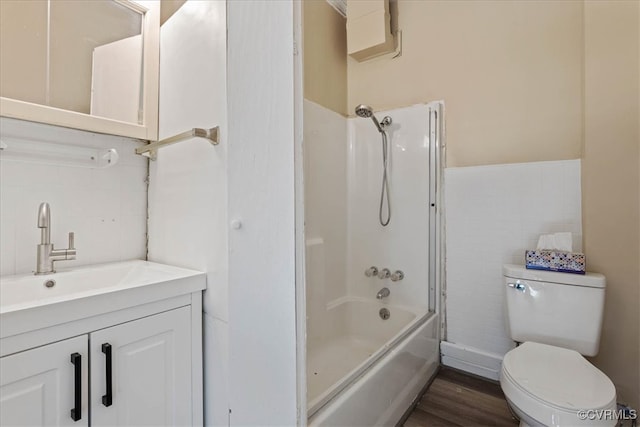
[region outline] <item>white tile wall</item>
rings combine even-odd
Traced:
[[[524,264],[524,249],[535,248],[540,233],[567,231],[574,233],[574,251],[582,248],[580,160],[559,161],[457,168],[446,168],[445,173],[446,232],[446,289],[447,341],[501,358],[513,345],[508,335],[504,315],[504,303],[501,268],[504,263]]]
[[[67,233],[75,231],[77,260],[56,263],[58,269],[73,266],[132,259],[143,259],[146,255],[147,160],[135,154],[134,150],[141,142],[126,138],[92,133],[11,119],[2,118],[0,122],[0,135],[4,137],[20,137],[62,144],[109,148],[116,148],[120,157],[119,162],[111,168],[96,169],[12,161],[4,159],[0,161],[0,276],[33,272],[36,261],[36,246],[40,240],[40,231],[36,226],[37,210],[40,203],[45,201],[51,204],[52,231],[51,238],[56,247],[67,247]]]

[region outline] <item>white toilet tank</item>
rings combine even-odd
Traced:
[[[586,356],[594,356],[598,352],[604,308],[605,276],[595,273],[588,273],[583,275],[535,270],[528,270],[524,266],[507,264],[503,268],[504,284],[506,295],[507,318],[511,337],[514,341],[521,342],[531,341],[575,350]]]

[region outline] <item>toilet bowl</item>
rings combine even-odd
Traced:
[[[506,398],[514,411],[521,420],[521,426],[615,426],[616,394],[614,385],[608,377],[590,363],[576,351],[534,342],[526,342],[505,355],[502,366],[500,382]]]
[[[605,276],[595,273],[580,275],[554,272],[530,270],[518,265],[504,265],[503,270],[507,320],[510,336],[516,343],[523,343],[505,355],[500,373],[500,384],[507,400],[514,413],[521,419],[521,426],[545,426],[554,427],[577,426],[616,426],[616,390],[610,379],[582,356],[595,356],[598,351],[604,306]]]

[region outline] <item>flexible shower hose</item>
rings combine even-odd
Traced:
[[[382,139],[382,146],[383,168],[383,174],[381,192],[379,211],[379,219],[380,223],[383,227],[388,225],[390,221],[391,215],[391,208],[389,198],[388,169],[388,136],[386,130],[381,131]],[[383,208],[384,204],[386,198],[386,221],[383,217]]]

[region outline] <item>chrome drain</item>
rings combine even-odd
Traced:
[[[44,284],[45,287],[50,288],[56,285],[56,281],[51,279],[45,281]]]
[[[390,315],[390,311],[386,308],[381,308],[379,312],[379,316],[384,320],[385,320],[389,319]]]

